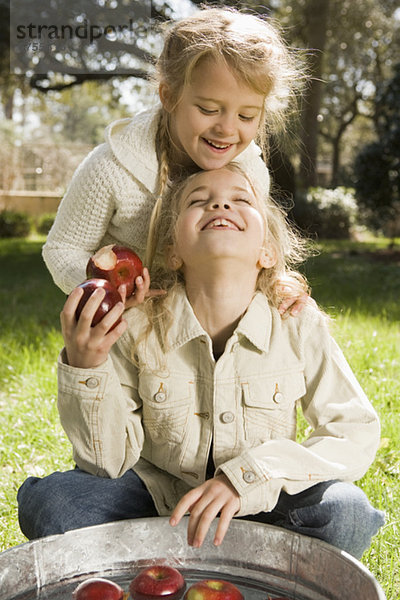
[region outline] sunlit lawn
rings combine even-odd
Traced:
[[[43,475],[72,467],[71,448],[59,424],[56,405],[56,359],[62,343],[59,327],[59,314],[65,297],[54,285],[42,262],[40,251],[43,240],[20,241],[16,240],[0,240],[0,477],[0,551],[26,541],[18,527],[16,503],[17,488],[28,475]],[[400,354],[400,264],[374,260],[363,251],[376,248],[384,243],[375,241],[367,245],[326,242],[320,246],[321,254],[308,262],[305,269],[313,290],[313,296],[332,317],[332,329],[358,378],[378,412],[382,423],[382,443],[376,460],[366,476],[359,483],[375,506],[387,511],[386,524],[363,557],[363,561],[381,583],[389,600],[397,600],[400,595],[399,519],[400,515]]]

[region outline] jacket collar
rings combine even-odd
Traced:
[[[240,321],[236,329],[236,333],[243,336],[249,340],[258,350],[268,352],[270,343],[272,324],[272,310],[266,297],[263,293],[257,292],[244,315]]]
[[[240,341],[241,336],[245,338],[256,348],[260,351],[268,352],[269,348],[272,325],[272,311],[267,299],[261,292],[257,292],[239,323],[233,335]],[[197,319],[187,298],[184,288],[182,287],[176,291],[172,300],[174,307],[174,313],[180,315],[179,319],[175,319],[168,334],[170,349],[174,350],[195,338],[208,336]]]
[[[113,122],[106,128],[105,133],[106,142],[108,143],[116,159],[137,179],[153,194],[156,193],[158,180],[158,162],[155,142],[159,120],[160,105],[158,104],[150,109],[139,113],[132,118],[121,119]]]

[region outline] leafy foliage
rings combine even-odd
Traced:
[[[36,220],[36,229],[38,233],[43,235],[47,235],[54,222],[55,218],[55,213],[46,213],[42,215]]]
[[[0,214],[0,238],[25,237],[29,235],[31,228],[31,221],[28,215],[24,213],[7,210],[3,210]]]
[[[310,234],[316,234],[318,238],[333,239],[349,239],[352,226],[356,225],[357,217],[357,207],[354,196],[353,190],[342,187],[331,189],[326,189],[319,187],[315,187],[297,195],[295,204],[291,214],[298,226],[303,230]]]
[[[355,163],[355,170],[356,180],[355,185],[358,202],[365,212],[365,218],[368,224],[376,229],[384,229],[392,237],[400,232],[400,114],[398,110],[400,103],[400,63],[395,68],[395,76],[382,87],[377,96],[376,125],[378,140],[365,146],[358,154]]]

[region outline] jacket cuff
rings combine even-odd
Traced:
[[[64,391],[69,393],[78,394],[83,397],[95,397],[100,400],[104,395],[109,374],[112,367],[112,361],[110,357],[103,363],[99,366],[88,369],[79,368],[68,365],[65,349],[65,347],[61,352],[58,358],[58,387],[59,391]]]
[[[216,471],[216,474],[223,472],[228,478],[240,496],[240,511],[234,516],[244,516],[261,512],[268,512],[272,510],[276,504],[282,487],[282,481],[277,479],[271,480],[266,473],[259,468],[245,453],[244,453],[220,465]]]

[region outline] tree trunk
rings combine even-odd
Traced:
[[[332,164],[331,187],[333,188],[337,187],[339,182],[338,180],[340,164],[341,141],[346,130],[355,119],[359,113],[358,108],[358,101],[360,97],[358,93],[356,93],[348,109],[344,111],[341,122],[336,135],[332,138]],[[347,114],[347,118],[344,116]]]
[[[340,151],[341,135],[333,139],[332,145],[333,149],[332,154],[332,169],[331,180],[330,184],[331,188],[336,188],[338,185],[338,176],[340,160]]]
[[[11,120],[13,119],[14,105],[14,92],[13,92],[6,98],[5,99],[3,107],[4,109],[5,118]]]
[[[317,150],[319,125],[318,120],[322,95],[322,72],[323,52],[325,47],[329,8],[329,0],[308,0],[304,11],[305,23],[305,33],[308,47],[312,52],[310,59],[309,69],[312,78],[303,102],[302,130],[302,145],[300,163],[300,185],[304,188],[317,185]]]

